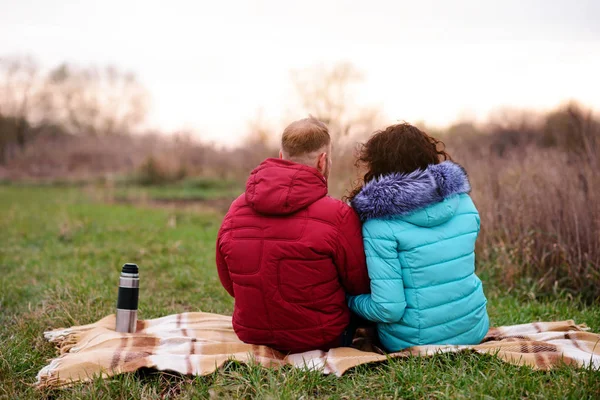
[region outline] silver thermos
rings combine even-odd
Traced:
[[[139,267],[135,264],[128,263],[123,266],[119,281],[118,299],[117,303],[116,320],[116,331],[133,333],[136,331],[139,290]]]

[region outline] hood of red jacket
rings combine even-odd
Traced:
[[[262,162],[251,174],[247,182],[245,195],[248,203],[254,210],[262,214],[271,215],[284,215],[296,212],[308,206],[323,197],[327,195],[327,182],[325,177],[315,168],[281,159],[269,158]]]

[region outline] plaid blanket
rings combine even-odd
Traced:
[[[37,384],[39,388],[64,386],[80,381],[87,381],[98,375],[105,377],[138,370],[143,367],[172,371],[189,375],[208,375],[230,360],[246,363],[255,362],[268,367],[278,367],[286,365],[306,369],[317,369],[326,374],[332,373],[340,376],[349,369],[361,364],[385,361],[388,357],[429,356],[437,353],[467,351],[492,354],[511,364],[524,365],[546,370],[563,364],[600,369],[600,335],[588,332],[586,325],[577,325],[572,320],[556,322],[541,322],[495,328],[491,329],[481,344],[470,346],[418,346],[397,353],[383,354],[372,342],[367,335],[356,337],[352,348],[336,348],[326,352],[316,350],[299,354],[286,355],[267,347],[245,344],[238,339],[232,327],[231,317],[209,313],[191,312],[138,322],[137,332],[133,334],[114,332],[115,316],[110,315],[93,324],[53,330],[45,333],[45,337],[59,348],[61,355],[53,360],[37,374]]]

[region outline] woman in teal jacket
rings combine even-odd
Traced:
[[[451,344],[462,345],[479,343],[488,331],[489,321],[486,309],[486,300],[480,279],[475,275],[475,243],[480,227],[480,217],[469,195],[470,186],[466,173],[459,165],[452,162],[442,143],[409,124],[398,124],[376,133],[362,148],[358,162],[367,168],[363,183],[350,196],[352,205],[364,221],[363,234],[369,275],[371,279],[371,294],[349,297],[349,308],[361,317],[378,323],[378,333],[383,346],[390,351],[397,351],[411,346],[431,344]]]

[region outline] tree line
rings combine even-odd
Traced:
[[[0,56],[0,164],[4,164],[17,155],[38,135],[69,135],[102,136],[126,135],[143,127],[148,114],[150,95],[133,73],[120,70],[115,67],[82,66],[65,63],[46,69],[30,56]],[[360,105],[353,102],[355,88],[364,81],[364,75],[352,64],[343,62],[330,66],[322,65],[291,71],[290,76],[295,92],[298,110],[312,115],[328,124],[336,142],[353,135],[372,131],[377,121],[381,120],[380,111],[375,107]],[[248,123],[248,144],[268,143],[276,135],[261,118]]]
[[[137,129],[145,121],[148,110],[148,93],[133,73],[122,71],[114,67],[84,67],[72,64],[64,63],[46,70],[34,58],[21,56],[0,56],[0,164],[5,163],[21,151],[38,135],[112,135],[127,134]]]

